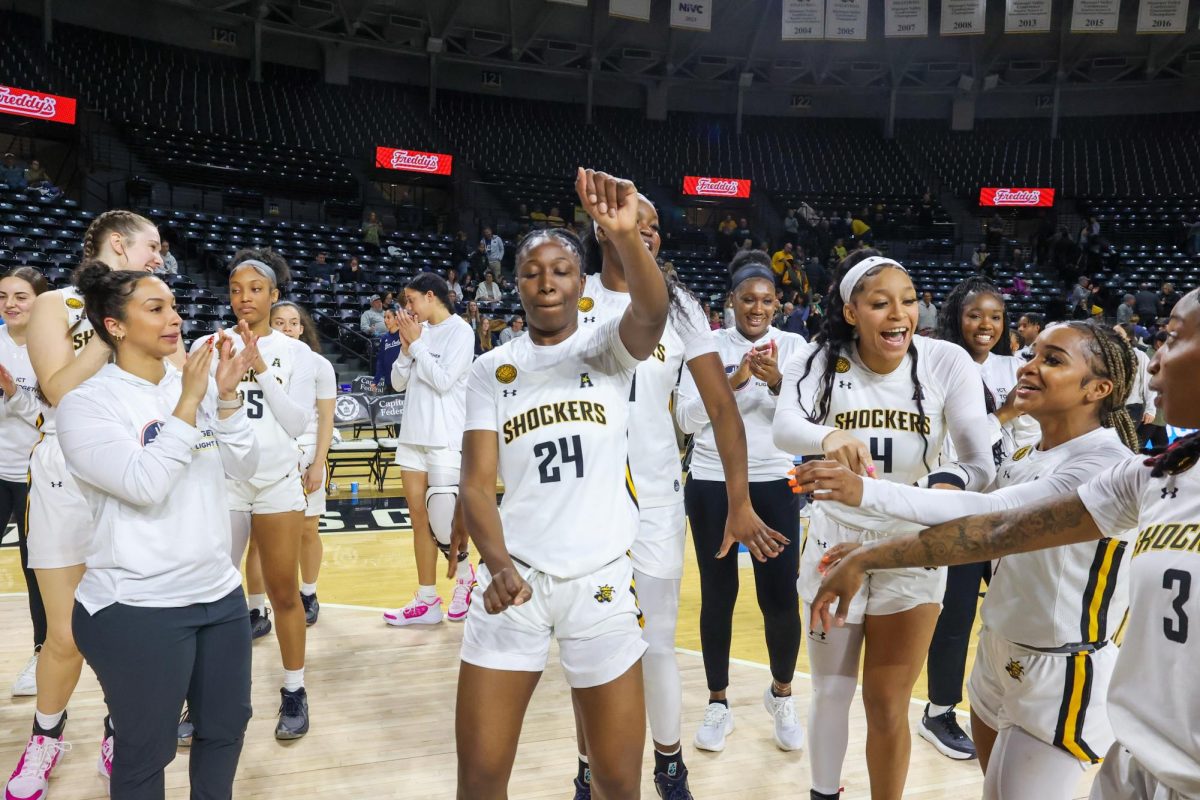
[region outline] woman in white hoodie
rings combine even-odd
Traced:
[[[139,800],[165,797],[163,770],[174,759],[178,708],[188,699],[196,729],[190,770],[193,796],[229,798],[250,710],[250,636],[240,576],[230,559],[231,533],[225,477],[242,482],[255,476],[259,447],[236,387],[258,354],[255,337],[244,331],[247,343],[235,356],[231,340],[223,335],[190,356],[180,372],[166,359],[179,348],[181,323],[170,289],[159,279],[141,272],[113,271],[98,263],[82,269],[77,279],[93,329],[113,351],[116,359],[61,400],[57,426],[67,464],[91,510],[95,528],[86,556],[86,571],[76,591],[72,625],[78,647],[99,677],[115,728],[122,730],[122,747],[115,752],[110,789],[116,800]],[[219,360],[213,377],[209,376],[214,356]]]

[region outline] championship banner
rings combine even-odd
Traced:
[[[865,41],[867,37],[867,0],[827,0],[825,19],[825,39],[835,41]]]
[[[712,4],[716,0],[671,0],[670,13],[670,27],[695,31],[709,32],[711,28]]]
[[[588,0],[549,0],[552,2],[580,7],[587,7]]]
[[[650,0],[609,0],[609,16],[646,22],[650,20]]]
[[[928,33],[928,0],[892,0],[884,3],[885,14],[884,29],[884,38],[926,37]]]
[[[1186,28],[1188,4],[1187,0],[1141,0],[1139,8],[1137,24],[1137,33],[1141,34],[1150,33],[1184,33]]]
[[[824,38],[825,28],[825,0],[782,0],[782,39],[786,41],[817,40]]]
[[[452,155],[386,147],[376,147],[375,165],[378,168],[430,174],[447,175],[451,174],[452,164]]]
[[[1072,34],[1091,33],[1117,33],[1119,24],[1120,0],[1074,0],[1070,30]]]
[[[76,120],[76,99],[0,85],[0,113],[73,125]]]
[[[1005,33],[1042,33],[1049,32],[1051,28],[1052,0],[1006,0],[1005,9]]]
[[[683,193],[687,195],[710,197],[749,198],[751,186],[751,179],[685,176],[683,184]]]
[[[1052,207],[1056,190],[1052,188],[1006,188],[986,187],[981,189],[979,206],[998,207]]]
[[[969,35],[983,35],[985,31],[985,13],[986,7],[985,0],[942,0],[940,24],[940,33],[944,36]]]

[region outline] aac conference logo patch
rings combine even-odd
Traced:
[[[140,440],[143,448],[154,441],[163,427],[164,423],[156,420],[145,425],[141,431]]]
[[[595,304],[593,299],[589,297],[581,297],[577,304],[578,311],[586,313],[593,309]]]
[[[84,308],[84,303],[77,298],[72,297],[68,297],[65,301],[66,307],[76,310]]]
[[[496,380],[502,384],[510,384],[517,378],[517,368],[511,364],[504,364],[497,368],[495,374]]]
[[[835,371],[840,374],[847,373],[851,367],[850,361],[844,357],[839,357],[835,366]]]

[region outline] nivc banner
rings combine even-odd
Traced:
[[[981,189],[980,206],[1013,207],[1052,207],[1055,194],[1054,188],[1028,188],[986,187]]]
[[[1150,33],[1184,33],[1186,28],[1188,4],[1187,0],[1141,0],[1139,8],[1137,24],[1137,33],[1141,34]]]
[[[712,6],[713,0],[671,0],[670,13],[670,27],[688,30],[708,32],[711,28]]]
[[[1051,0],[1006,0],[1005,11],[1005,33],[1044,33],[1050,31],[1051,25],[1052,4]]]
[[[928,33],[928,0],[892,0],[884,3],[885,12],[884,29],[884,38],[926,37]]]
[[[825,39],[835,41],[865,41],[867,37],[867,0],[827,0],[825,19]]]
[[[1070,30],[1072,34],[1089,33],[1117,33],[1119,24],[1120,0],[1074,0]]]
[[[969,35],[983,35],[985,31],[985,13],[986,7],[985,0],[942,0],[940,24],[940,33],[944,36]]]
[[[0,113],[73,125],[76,120],[76,99],[0,85]]]
[[[683,193],[687,195],[710,197],[747,198],[750,196],[751,179],[685,176],[683,186]]]
[[[452,155],[386,147],[381,146],[376,149],[375,167],[379,168],[430,174],[448,175],[452,172]]]
[[[825,0],[782,0],[782,39],[786,41],[807,40],[819,40],[824,37],[825,25]]]

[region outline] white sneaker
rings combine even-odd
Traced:
[[[17,677],[12,686],[11,693],[13,697],[26,696],[36,696],[37,692],[36,675],[36,669],[39,655],[36,650]]]
[[[799,720],[795,710],[794,698],[790,696],[782,697],[776,697],[768,686],[764,694],[764,706],[774,719],[774,741],[781,750],[792,751],[801,749],[804,742],[804,728]]]
[[[430,625],[439,623],[443,620],[442,601],[440,597],[434,599],[433,603],[427,603],[415,595],[413,600],[402,608],[385,611],[383,616],[388,625],[400,627],[415,625]]]
[[[724,704],[717,702],[710,702],[706,709],[704,718],[694,737],[694,746],[698,749],[715,752],[720,752],[725,748],[726,738],[734,729],[734,721],[732,711]]]
[[[453,622],[464,621],[468,614],[471,605],[472,589],[475,583],[475,566],[470,565],[470,577],[457,579],[450,603],[447,612],[447,618]]]

